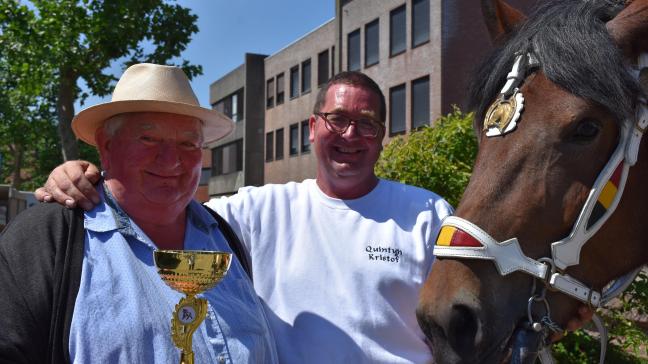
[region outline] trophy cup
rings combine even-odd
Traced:
[[[186,294],[175,307],[171,322],[172,326],[172,338],[175,346],[181,349],[180,364],[194,364],[194,354],[192,350],[192,335],[206,317],[208,303],[206,299],[196,297],[196,295],[217,285],[227,273],[231,260],[231,253],[208,251],[166,250],[156,250],[154,254],[154,260],[159,274],[165,283],[175,290]]]

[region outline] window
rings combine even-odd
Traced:
[[[200,179],[199,184],[201,186],[208,185],[210,177],[211,177],[211,168],[202,168],[201,171]]]
[[[412,128],[417,128],[425,125],[429,125],[430,119],[430,105],[429,82],[429,77],[427,76],[413,81],[411,86],[412,108],[411,112]]]
[[[359,71],[361,66],[360,61],[360,29],[358,29],[348,34],[347,49],[347,69],[350,71]]]
[[[429,0],[412,0],[412,47],[415,47],[429,41],[430,33],[430,15]]]
[[[309,120],[305,120],[301,122],[301,152],[303,153],[308,152],[310,151],[309,128]]]
[[[284,74],[283,72],[278,75],[277,74],[276,83],[276,105],[278,105],[283,104],[284,100],[284,91],[285,87],[284,80]]]
[[[365,26],[365,67],[366,67],[379,63],[379,21],[380,20],[376,19]]]
[[[296,66],[290,69],[290,97],[293,98],[299,96],[299,68],[300,67]]]
[[[273,159],[273,146],[274,148],[273,132],[268,132],[266,135],[265,154],[266,152],[265,160],[266,162],[274,160]]]
[[[318,54],[318,86],[326,83],[329,79],[329,52],[330,51],[326,50]]]
[[[302,93],[310,92],[311,88],[311,60],[309,59],[303,62],[302,63],[302,70],[301,89]]]
[[[331,51],[331,77],[336,74],[335,69],[335,63],[336,57],[335,50],[335,46],[332,46]]]
[[[290,130],[289,151],[290,155],[296,155],[298,152],[298,141],[299,133],[298,129],[299,125],[298,124],[294,124],[290,126]]]
[[[213,149],[212,168],[214,175],[223,175],[242,170],[242,138],[235,141],[218,147]]]
[[[390,16],[390,56],[393,56],[405,51],[406,49],[406,9],[405,5],[391,11]]]
[[[284,153],[284,128],[281,128],[276,130],[275,137],[275,160],[279,160],[283,159]]]
[[[231,94],[216,102],[213,106],[214,109],[224,114],[235,122],[242,120],[244,116],[243,111],[243,101],[244,89],[242,88],[235,92],[236,93]]]
[[[274,79],[269,79],[268,81],[267,79],[266,96],[266,107],[271,109],[274,105],[274,91],[275,93],[274,84]]]
[[[390,134],[396,134],[401,133],[405,131],[405,111],[406,113],[405,104],[405,99],[406,95],[405,84],[390,88]]]

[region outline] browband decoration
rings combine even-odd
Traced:
[[[496,100],[490,106],[485,115],[483,129],[488,137],[500,136],[513,131],[516,127],[522,111],[524,107],[524,98],[519,89],[525,78],[529,70],[540,65],[532,52],[524,52],[517,54],[511,70],[507,75],[507,80]]]

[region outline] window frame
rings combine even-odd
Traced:
[[[309,137],[310,133],[309,128],[309,119],[307,119],[300,122],[300,142],[300,153],[303,154],[310,153],[311,148],[309,147],[311,146]]]
[[[360,71],[362,67],[361,48],[361,28],[357,28],[347,34],[347,71]],[[351,68],[351,58],[353,54],[351,50],[353,45],[351,41],[352,34],[354,38],[357,33],[357,68]]]
[[[275,132],[275,149],[274,147],[275,155],[274,159],[275,161],[282,160],[284,157],[284,129],[283,127],[278,129]]]
[[[364,67],[367,68],[380,63],[380,26],[379,17],[364,25]],[[368,60],[368,54],[369,56],[368,46],[370,43],[369,36],[370,32],[368,31],[369,27],[374,25],[375,23],[376,29],[376,37],[375,41],[376,55],[376,59],[372,64]]]
[[[407,88],[405,83],[404,83],[394,86],[389,89],[389,104],[390,102],[389,111],[389,135],[391,136],[398,135],[406,133],[407,129],[407,115],[406,111],[407,107],[406,100],[407,102]],[[402,123],[402,130],[394,130],[394,92],[402,90],[403,94],[402,99],[403,104],[402,107],[403,118]]]
[[[299,141],[299,123],[294,123],[289,126],[289,156],[295,156],[299,155],[300,144]],[[296,132],[294,140],[293,139],[293,130],[296,130]]]
[[[329,65],[329,49],[326,49],[318,54],[318,58],[317,83],[318,87],[319,87],[325,84],[330,80]],[[321,62],[324,58],[325,62]]]
[[[274,102],[275,88],[275,81],[274,77],[269,79],[266,82],[266,109],[269,109],[274,107],[275,106]]]
[[[301,94],[305,94],[311,91],[312,77],[312,65],[310,57],[309,59],[305,60],[301,63]]]
[[[415,48],[430,42],[431,31],[430,28],[430,22],[431,18],[430,13],[430,0],[412,0],[411,13],[411,47]],[[421,12],[416,12],[417,5],[422,3],[427,4],[427,11],[422,12],[427,20],[426,38],[417,42],[416,39],[416,31],[415,33],[417,17],[414,14],[421,14]]]
[[[390,57],[394,57],[399,55],[407,51],[407,13],[406,4],[404,4],[390,11],[389,36],[389,41]],[[403,44],[403,49],[394,50],[394,40],[395,36],[394,29],[395,14],[402,14],[403,18],[402,32],[404,37]]]
[[[242,148],[243,146],[242,139],[238,139],[222,145],[217,146],[212,149],[212,176],[219,176],[239,172],[243,170],[243,152]],[[230,147],[236,144],[235,166],[233,171],[225,172],[223,170],[224,165],[223,160],[223,153],[224,149]]]
[[[430,79],[429,74],[412,81],[410,86],[411,104],[411,108],[410,113],[411,117],[410,124],[411,130],[414,130],[430,124]],[[426,122],[423,124],[415,125],[416,105],[416,99],[415,86],[425,82],[427,83],[427,91],[425,94],[425,99],[427,102],[427,115]]]
[[[300,80],[299,65],[297,65],[290,68],[290,99],[294,99],[300,96],[299,89],[300,84]]]
[[[271,131],[266,133],[265,144],[265,162],[270,162],[274,160],[274,131]]]
[[[276,87],[275,94],[275,107],[284,103],[285,89],[285,83],[284,72],[280,72],[276,77],[275,86]],[[282,86],[280,92],[280,85]]]

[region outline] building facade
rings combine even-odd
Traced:
[[[264,158],[263,142],[265,110],[263,102],[264,98],[264,63],[265,55],[247,53],[243,64],[210,85],[210,103],[212,107],[230,117],[234,122],[234,131],[226,137],[209,145],[209,156],[204,156],[200,190],[206,188],[209,196],[232,195],[242,186],[253,185],[258,186],[263,184]],[[202,194],[198,199],[202,201]],[[209,165],[204,161],[209,160]]]
[[[308,121],[320,87],[333,75],[342,70],[356,70],[365,73],[376,81],[384,93],[387,105],[386,136],[382,143],[386,144],[395,136],[405,134],[425,125],[433,125],[434,120],[452,110],[453,105],[462,106],[473,68],[492,46],[482,18],[479,2],[471,0],[337,0],[335,17],[274,54],[263,59],[263,83],[255,93],[262,96],[263,140],[258,144],[250,145],[243,153],[261,153],[263,161],[261,183],[282,183],[316,177],[316,161],[309,142]],[[535,0],[510,0],[511,4],[526,12],[535,4]],[[218,147],[242,136],[236,135],[218,143]],[[222,189],[212,189],[212,176],[209,191],[212,196]],[[215,83],[225,82],[236,70]]]
[[[331,20],[273,55],[265,59],[266,78],[265,83],[265,163],[264,174],[266,183],[282,183],[290,181],[300,181],[307,178],[314,178],[316,171],[316,161],[310,145],[308,121],[320,87],[327,82],[336,71],[335,64],[335,21]]]

